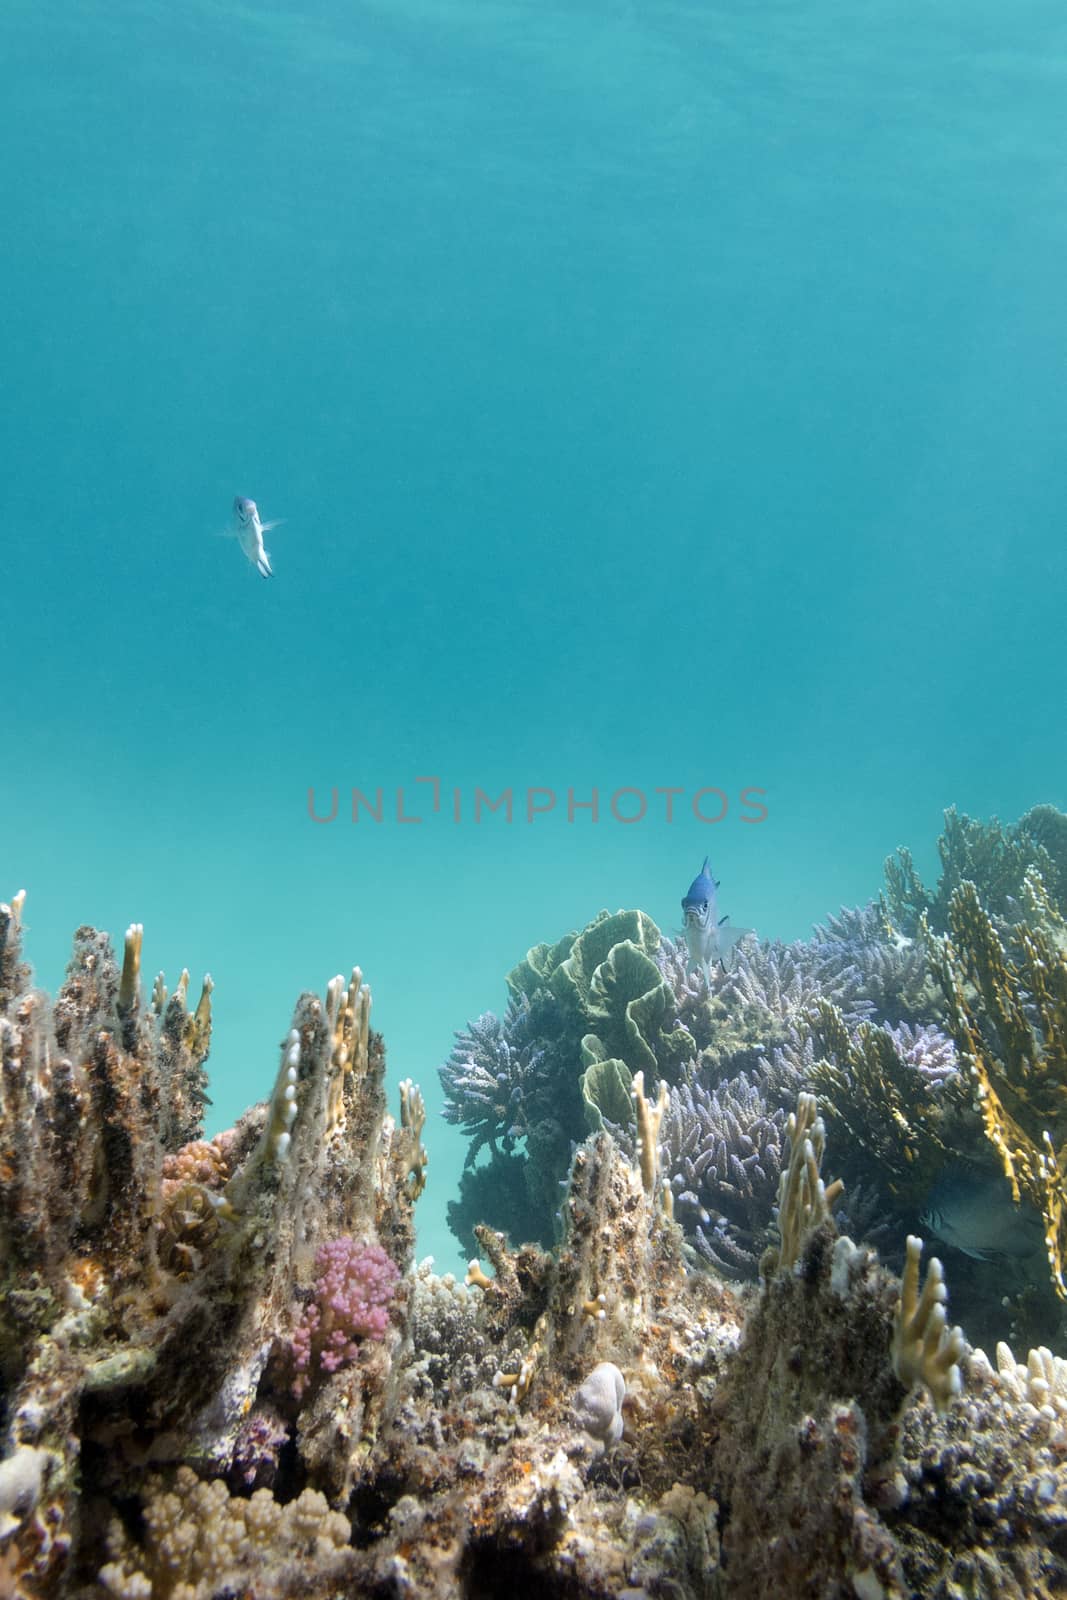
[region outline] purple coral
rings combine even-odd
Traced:
[[[278,1412],[268,1406],[262,1406],[251,1413],[242,1424],[235,1441],[229,1476],[233,1487],[248,1492],[260,1488],[272,1488],[277,1474],[280,1454],[289,1438],[289,1430]]]
[[[959,1061],[955,1044],[940,1029],[930,1026],[912,1027],[902,1022],[897,1028],[886,1026],[884,1030],[892,1039],[900,1059],[920,1072],[929,1087],[938,1088],[956,1077],[959,1071]]]
[[[866,1019],[880,1023],[927,1020],[942,1011],[942,999],[933,981],[923,941],[909,938],[887,928],[884,911],[877,901],[863,907],[843,908],[838,916],[828,916],[825,927],[817,925],[808,947],[818,964],[820,985],[826,998],[838,1005],[850,1026],[860,1019],[860,1013],[843,1002],[841,991],[861,994],[866,1002]]]
[[[735,1079],[712,1090],[697,1080],[672,1090],[664,1122],[661,1162],[674,1196],[675,1213],[686,1230],[694,1232],[698,1252],[727,1275],[756,1277],[760,1251],[772,1221],[784,1155],[785,1113],[767,1106],[756,1083],[740,1072]]]
[[[299,1400],[320,1372],[332,1373],[356,1360],[361,1339],[380,1338],[387,1332],[391,1302],[401,1275],[395,1263],[379,1245],[360,1243],[345,1235],[321,1245],[315,1260],[316,1277],[311,1299],[305,1307],[290,1344],[296,1374],[292,1391]]]
[[[498,1136],[507,1152],[518,1138],[525,1136],[532,1121],[538,1120],[534,1107],[544,1097],[549,1079],[544,1050],[534,1046],[529,1000],[510,1000],[504,1019],[488,1011],[456,1033],[456,1043],[447,1062],[438,1069],[445,1095],[444,1120],[460,1125],[472,1140],[464,1164],[472,1167],[481,1146],[487,1142],[495,1154]]]

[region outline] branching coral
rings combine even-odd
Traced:
[[[693,1040],[692,1054],[699,1059],[701,1073],[707,1081],[717,1083],[754,1066],[759,1054],[783,1039],[812,994],[805,989],[806,978],[790,947],[778,944],[762,946],[751,936],[737,946],[729,972],[718,966],[712,969],[710,983],[702,972],[688,973],[685,944],[664,940],[656,961],[671,990],[677,1023]],[[669,1081],[682,1081],[676,1069]]]
[[[806,1237],[831,1217],[833,1206],[844,1188],[840,1179],[826,1185],[822,1179],[820,1169],[825,1147],[825,1129],[815,1096],[803,1093],[798,1097],[797,1110],[789,1115],[785,1131],[790,1142],[789,1161],[781,1176],[779,1188],[778,1224],[780,1243],[774,1264],[778,1272],[789,1270],[796,1264]]]
[[[950,1043],[938,1034],[913,1034],[862,1024],[851,1034],[837,1010],[823,1001],[818,1008],[816,1034],[828,1058],[817,1061],[810,1072],[815,1087],[824,1095],[827,1111],[842,1136],[838,1142],[853,1160],[862,1151],[865,1176],[873,1176],[890,1195],[919,1203],[953,1149],[950,1113],[959,1103],[959,1095],[950,1096],[945,1089],[958,1083]]]
[[[663,1128],[663,1168],[674,1197],[674,1212],[680,1224],[694,1235],[698,1250],[711,1264],[730,1276],[756,1277],[760,1255],[769,1240],[783,1161],[786,1116],[782,1109],[771,1111],[755,1082],[743,1074],[711,1091],[698,1081],[672,1089]]]
[[[1042,1213],[1051,1278],[1059,1296],[1067,1298],[1063,1261],[1067,1246],[1067,952],[1057,946],[1046,931],[1022,925],[1014,930],[1021,954],[1017,962],[1009,957],[972,883],[964,883],[952,894],[948,911],[950,934],[940,939],[929,935],[931,955],[948,1002],[951,1031],[977,1097],[986,1135],[998,1153],[1016,1202],[1024,1196]],[[1039,888],[1031,880],[1031,900]]]
[[[465,1165],[472,1166],[481,1148],[487,1142],[495,1153],[498,1138],[507,1152],[539,1117],[542,1100],[552,1093],[545,1048],[538,1048],[531,1036],[530,1005],[526,999],[511,999],[504,1020],[489,1011],[456,1033],[456,1043],[447,1062],[438,1070],[445,1096],[444,1115],[447,1122],[459,1125],[470,1140]]]
[[[135,1546],[117,1520],[109,1533],[113,1559],[101,1569],[100,1580],[106,1593],[122,1600],[210,1600],[223,1593],[253,1593],[265,1596],[296,1596],[302,1592],[302,1577],[309,1569],[340,1581],[349,1565],[348,1551],[351,1529],[346,1517],[331,1510],[322,1494],[307,1488],[287,1506],[278,1505],[268,1489],[259,1489],[248,1499],[231,1497],[222,1481],[202,1482],[187,1468],[181,1467],[169,1487],[158,1475],[149,1480],[144,1514],[145,1536],[143,1547]]]
[[[295,1374],[293,1393],[299,1400],[321,1374],[335,1372],[357,1360],[361,1340],[381,1338],[389,1326],[391,1306],[400,1274],[394,1262],[379,1245],[357,1242],[347,1235],[321,1244],[315,1259],[316,1276],[311,1299],[306,1303],[292,1338],[291,1349]]]
[[[863,908],[844,909],[836,916],[829,916],[825,927],[816,927],[810,946],[823,997],[838,1006],[851,1026],[863,1019],[885,1023],[924,1020],[937,1016],[942,1000],[934,982],[925,946],[920,939],[907,937],[888,925],[884,909],[874,902]]]
[[[937,1258],[931,1258],[921,1293],[919,1287],[922,1240],[908,1235],[900,1301],[895,1321],[892,1355],[895,1372],[906,1388],[920,1382],[929,1392],[937,1409],[942,1410],[962,1389],[958,1362],[966,1349],[961,1328],[947,1329],[944,1306],[947,1296],[942,1266]]]
[[[1016,1403],[1051,1412],[1060,1424],[1058,1442],[1063,1452],[1067,1451],[1067,1359],[1057,1357],[1046,1347],[1031,1349],[1025,1364],[1017,1362],[1008,1343],[999,1342],[996,1349],[997,1371],[1002,1388]]]
[[[767,1044],[775,1042],[774,1031],[779,1034],[797,1019],[808,1015],[821,997],[836,1002],[851,1020],[858,1020],[870,1014],[870,1003],[862,993],[859,973],[848,960],[829,959],[820,941],[790,943],[745,944],[723,986],[723,998],[729,1006],[736,1001],[777,1022],[777,1030],[765,1029]]]
[[[1067,915],[1067,816],[1049,805],[1036,806],[1016,823],[1005,827],[995,818],[986,824],[950,808],[944,815],[944,830],[937,844],[942,868],[936,892],[925,888],[918,876],[909,850],[902,848],[885,862],[885,908],[894,925],[908,934],[917,935],[923,917],[931,929],[941,934],[948,929],[951,898],[964,883],[972,883],[988,913],[997,917],[1008,911],[1013,900],[1019,900],[1027,871],[1037,869],[1062,914]]]

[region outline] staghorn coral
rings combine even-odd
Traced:
[[[1067,1298],[1063,1259],[1067,1246],[1067,954],[1044,929],[1022,925],[1015,931],[1020,957],[1010,958],[972,884],[964,882],[951,896],[948,911],[950,934],[940,938],[928,933],[932,960],[947,998],[950,1030],[975,1093],[985,1133],[999,1157],[1017,1203],[1025,1197],[1042,1215],[1050,1274],[1058,1296]],[[1040,880],[1028,874],[1027,898],[1043,904]]]
[[[920,1074],[932,1088],[940,1088],[956,1080],[959,1072],[958,1054],[954,1043],[939,1028],[931,1026],[911,1026],[905,1022],[895,1027],[885,1025],[884,1030],[892,1040],[895,1052],[900,1061]]]
[[[780,1041],[787,1027],[809,1014],[822,997],[834,1001],[851,1020],[858,1021],[870,1014],[871,1005],[861,992],[859,972],[846,963],[828,961],[819,941],[798,941],[788,945],[775,941],[759,944],[749,941],[742,949],[735,964],[723,983],[722,996],[728,1006],[739,1004],[768,1019],[761,1031],[768,1046]]]
[[[743,1073],[729,1083],[709,1090],[699,1080],[671,1090],[662,1133],[664,1174],[674,1196],[674,1214],[687,1232],[692,1232],[700,1256],[728,1276],[757,1277],[759,1257],[770,1239],[785,1144],[785,1111],[771,1110],[756,1083]]]
[[[838,915],[828,917],[825,926],[816,926],[810,948],[823,997],[838,1006],[851,1026],[864,1019],[886,1023],[929,1021],[938,1016],[943,1005],[922,940],[903,935],[888,924],[884,908],[874,901],[863,908],[842,909]]]
[[[510,999],[504,1020],[489,1011],[456,1033],[456,1043],[447,1062],[438,1069],[445,1098],[443,1113],[446,1121],[459,1126],[471,1141],[464,1165],[472,1166],[485,1143],[496,1154],[498,1138],[506,1152],[511,1152],[517,1139],[523,1136],[532,1122],[539,1121],[542,1104],[553,1092],[544,1049],[537,1049],[531,1035],[530,1006],[527,999]]]

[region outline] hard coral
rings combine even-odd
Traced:
[[[382,1338],[390,1323],[390,1308],[400,1276],[398,1267],[379,1245],[358,1242],[346,1235],[322,1244],[315,1258],[316,1279],[311,1300],[306,1304],[290,1345],[296,1374],[292,1392],[300,1400],[321,1373],[333,1373],[357,1360],[361,1340]]]
[[[259,1489],[276,1472],[291,1474],[278,1499],[290,1499],[304,1484],[342,1504],[359,1476],[362,1450],[388,1420],[395,1395],[394,1341],[375,1336],[413,1245],[414,1173],[421,1169],[421,1099],[410,1084],[402,1091],[399,1127],[386,1112],[382,1040],[367,1027],[366,991],[359,1006],[340,1006],[344,980],[298,1000],[270,1099],[248,1111],[231,1133],[203,1142],[199,1119],[211,989],[190,1015],[185,974],[168,1001],[158,979],[148,1004],[137,986],[143,930],[133,925],[120,972],[106,936],[81,928],[67,979],[55,1003],[27,987],[0,998],[0,1355],[4,1433],[0,1479],[15,1490],[0,1537],[0,1585],[10,1577],[36,1598],[76,1592],[103,1560],[101,1519],[88,1506],[136,1507],[148,1467],[180,1466],[193,1484],[210,1478]],[[331,1343],[330,1306],[317,1351],[324,1403],[336,1381],[339,1419],[301,1412],[299,1445],[293,1441],[294,1404],[283,1360],[292,1302],[322,1240],[365,1239],[354,1285],[342,1269],[335,1295],[346,1296],[348,1343],[361,1334],[372,1341],[369,1357],[330,1380],[329,1364],[347,1359],[347,1344]],[[147,1545],[140,1553],[124,1547],[115,1592],[147,1595],[153,1556]],[[0,912],[5,983],[27,984],[15,913]],[[39,1491],[24,1492],[26,1463],[45,1462]],[[255,1503],[260,1521],[282,1513],[269,1494]],[[151,1579],[158,1597],[173,1592],[162,1571]],[[360,1429],[354,1444],[342,1437],[349,1421]],[[140,1534],[135,1516],[127,1546]]]
[[[674,1214],[685,1230],[693,1235],[699,1254],[728,1276],[756,1279],[760,1257],[772,1225],[785,1144],[785,1111],[770,1109],[757,1084],[743,1073],[712,1090],[697,1079],[672,1090],[663,1128],[663,1167],[674,1198]]]
[[[917,935],[923,916],[937,933],[948,929],[951,898],[964,883],[973,883],[982,902],[993,916],[1002,916],[1021,895],[1027,872],[1036,868],[1061,912],[1067,915],[1067,816],[1050,805],[1039,805],[1014,824],[1003,826],[996,818],[983,823],[951,808],[944,813],[944,831],[938,842],[942,871],[936,891],[927,889],[917,875],[910,852],[904,847],[885,862],[885,909],[894,924],[908,934]]]
[[[289,1504],[280,1506],[267,1489],[259,1489],[248,1498],[231,1497],[222,1481],[202,1482],[187,1467],[180,1467],[169,1485],[160,1477],[149,1478],[144,1516],[145,1534],[143,1546],[134,1545],[117,1519],[108,1536],[113,1559],[98,1574],[103,1591],[119,1600],[211,1600],[222,1594],[253,1594],[264,1598],[306,1594],[309,1573],[338,1582],[352,1562],[348,1550],[351,1527],[344,1515],[331,1511],[324,1495],[307,1488]]]
[[[1040,879],[1028,871],[1024,888],[1029,903],[1042,907],[1047,927],[1020,925],[1013,930],[1013,945],[1021,953],[1013,959],[972,883],[963,883],[951,896],[948,913],[950,933],[941,939],[928,934],[931,954],[949,1006],[950,1028],[980,1108],[985,1134],[997,1152],[1017,1203],[1024,1197],[1042,1213],[1051,1280],[1059,1297],[1067,1299],[1067,930],[1049,902]]]

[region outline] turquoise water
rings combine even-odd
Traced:
[[[1067,801],[1062,628],[1067,507],[1067,22],[1058,4],[955,0],[904,13],[889,4],[493,5],[33,4],[7,0],[0,15],[1,405],[0,584],[7,627],[0,776],[0,899],[25,886],[28,952],[45,987],[57,985],[76,925],[145,923],[145,967],[216,978],[212,1130],[270,1089],[295,996],[360,962],[372,986],[393,1080],[414,1076],[432,1107],[419,1248],[452,1266],[458,1250],[443,1224],[464,1144],[440,1119],[436,1069],[466,1018],[504,1003],[503,975],[531,944],[582,925],[602,906],[642,906],[668,930],[706,851],[733,920],[782,938],[878,891],[883,856],[906,841],[929,878],[944,806],[1013,818],[1037,801]],[[220,531],[237,493],[286,524],[268,538],[276,576],[262,583]],[[517,811],[473,822],[474,795],[512,786]],[[351,788],[383,792],[383,822],[348,820]],[[720,824],[695,820],[690,797],[709,786],[731,800]],[[612,819],[611,794],[641,788],[649,813],[631,825]],[[556,811],[525,821],[528,788],[556,792]],[[766,820],[743,822],[742,789],[765,790]],[[308,789],[325,812],[338,786],[338,820],[311,822]],[[598,789],[602,814],[565,811]],[[656,788],[682,788],[672,823]]]

